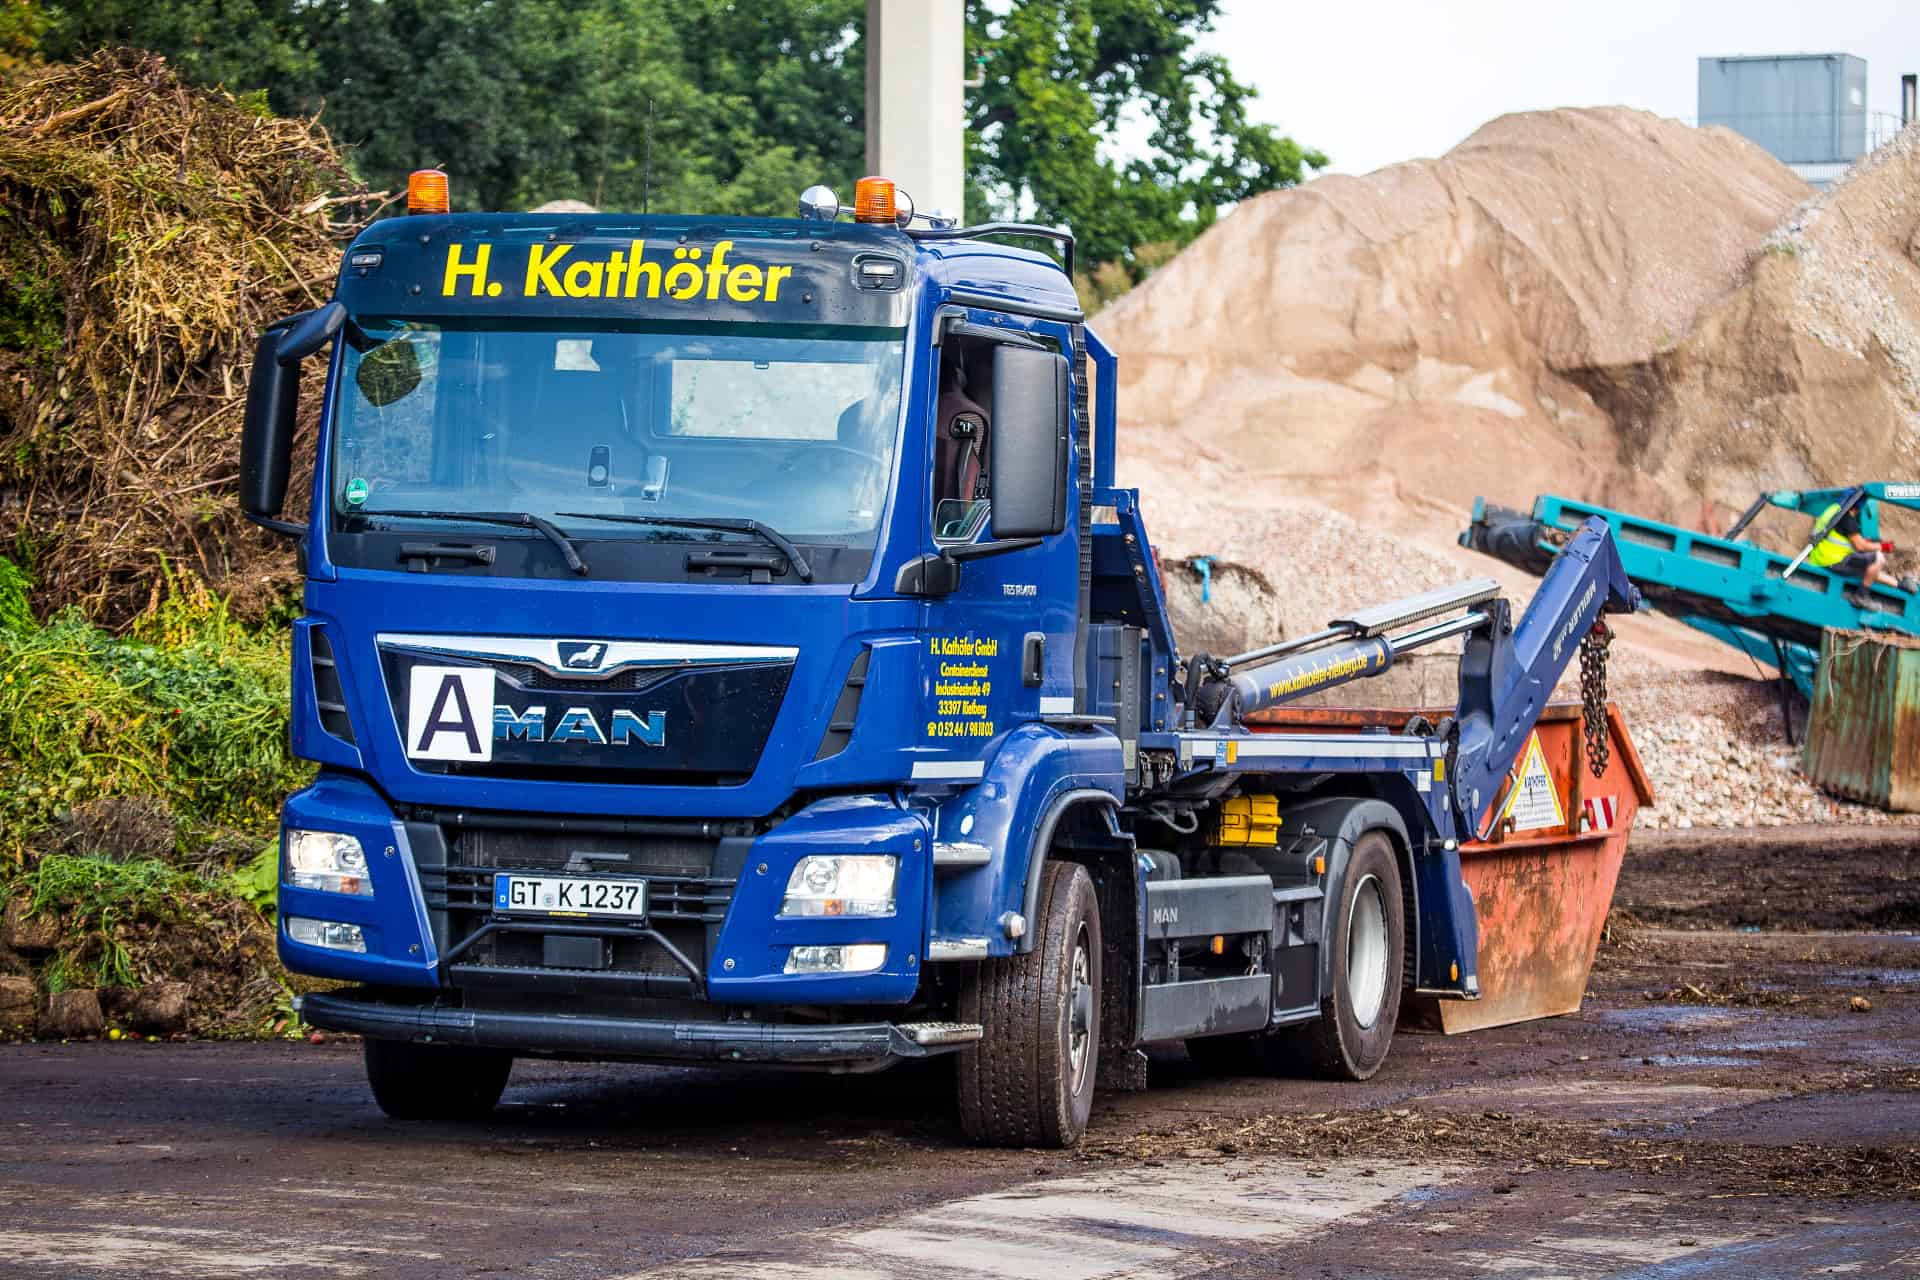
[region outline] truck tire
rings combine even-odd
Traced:
[[[459,1046],[428,1045],[368,1038],[363,1043],[367,1076],[377,1104],[389,1117],[400,1120],[456,1121],[481,1119],[493,1110],[506,1084],[514,1060],[510,1051]]]
[[[1094,888],[1087,870],[1076,863],[1052,862],[1044,867],[1034,947],[1026,954],[982,962],[961,989],[958,1019],[983,1025],[984,1039],[958,1055],[959,1114],[963,1132],[975,1143],[1003,1147],[1070,1147],[1080,1139],[1088,1121],[1098,1069],[1102,971],[1101,929]]]
[[[1366,1080],[1376,1073],[1390,1049],[1402,993],[1405,943],[1402,879],[1394,847],[1387,833],[1373,829],[1357,839],[1343,881],[1340,900],[1330,914],[1327,937],[1332,948],[1332,992],[1322,999],[1320,1019],[1279,1033],[1278,1039],[1296,1063],[1319,1075],[1333,1079]]]

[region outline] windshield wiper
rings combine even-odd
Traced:
[[[628,524],[707,529],[755,534],[785,555],[794,571],[802,581],[810,583],[813,579],[812,569],[795,544],[782,533],[761,521],[752,518],[702,517],[681,517],[588,512],[555,512],[563,517],[595,519]]]
[[[447,520],[502,525],[532,529],[541,534],[560,550],[569,569],[583,576],[590,572],[566,534],[550,521],[540,516],[523,512],[459,512],[428,510],[378,510],[351,513],[364,518],[391,517]]]

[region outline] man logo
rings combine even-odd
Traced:
[[[409,758],[429,760],[489,762],[493,754],[495,674],[490,668],[417,666],[411,672],[405,746]]]
[[[575,670],[598,670],[608,647],[603,642],[573,642],[558,642],[558,650],[562,667]]]

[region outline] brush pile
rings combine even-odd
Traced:
[[[243,524],[233,503],[246,373],[255,336],[267,323],[324,301],[337,266],[339,243],[374,206],[317,122],[271,116],[261,100],[187,87],[159,56],[120,49],[33,76],[0,95],[0,537],[32,562],[41,613],[75,603],[107,626],[123,626],[153,600],[168,563],[190,571],[230,598],[243,615],[261,615],[293,585],[288,548]]]

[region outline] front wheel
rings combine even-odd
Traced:
[[[1365,1080],[1375,1074],[1387,1056],[1397,1020],[1403,985],[1405,938],[1402,881],[1393,843],[1383,831],[1364,833],[1356,843],[1346,871],[1339,900],[1330,913],[1328,936],[1333,952],[1331,992],[1322,1000],[1319,1020],[1282,1033],[1290,1049],[1314,1072],[1332,1079]]]
[[[450,1121],[482,1119],[494,1109],[510,1074],[513,1058],[508,1051],[460,1046],[429,1045],[369,1038],[363,1042],[368,1081],[379,1107],[393,1119]]]
[[[1056,861],[1045,866],[1035,940],[1030,953],[983,962],[964,985],[959,1000],[959,1020],[982,1024],[984,1039],[959,1054],[958,1090],[961,1127],[971,1141],[999,1147],[1069,1147],[1082,1137],[1090,1112],[1098,1066],[1102,970],[1101,930],[1093,883],[1084,866]]]

